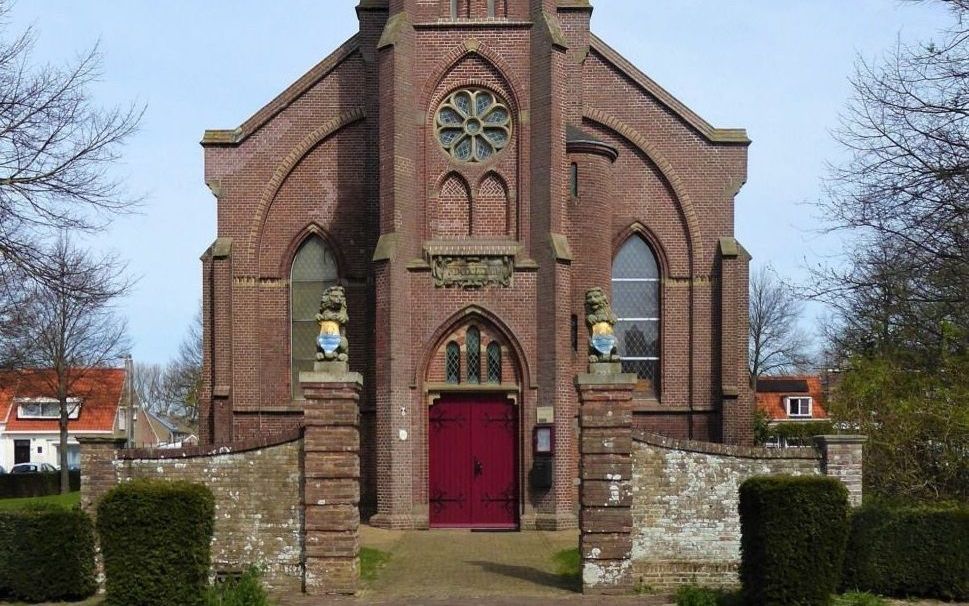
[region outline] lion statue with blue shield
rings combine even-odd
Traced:
[[[346,336],[346,326],[348,318],[345,292],[343,286],[331,286],[324,291],[321,300],[319,312],[316,316],[316,320],[320,327],[320,332],[317,338],[317,351],[316,358],[320,361],[340,361],[344,362],[348,360],[348,342]]]
[[[620,361],[613,327],[617,319],[611,308],[608,298],[602,288],[596,287],[586,291],[585,303],[586,323],[590,331],[589,354],[589,361],[594,363],[603,362],[616,362]]]

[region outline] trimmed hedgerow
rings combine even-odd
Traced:
[[[839,585],[848,532],[848,493],[842,483],[835,478],[811,476],[762,476],[749,479],[740,486],[741,555],[740,576],[746,603],[752,606],[826,606]]]
[[[0,474],[0,499],[38,497],[60,494],[60,472],[42,473]],[[70,491],[80,491],[80,470],[69,470]]]
[[[95,574],[95,546],[93,526],[89,517],[79,509],[67,509],[56,507],[46,507],[0,512],[0,597],[33,602],[82,599],[94,594],[97,589]]]
[[[106,604],[110,606],[148,606],[178,604],[182,606],[202,606],[210,567],[210,549],[214,520],[214,498],[205,486],[183,482],[137,480],[116,486],[104,496],[97,508],[97,529],[100,539],[106,577]]]
[[[859,589],[879,594],[901,597],[923,597],[962,601],[969,600],[969,507],[917,507],[899,508],[882,505],[868,505],[853,513],[842,585],[847,589]]]

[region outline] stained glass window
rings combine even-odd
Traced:
[[[614,260],[612,272],[612,305],[617,318],[615,329],[618,349],[624,372],[635,373],[639,378],[638,391],[654,396],[659,393],[660,331],[660,303],[659,299],[660,275],[656,257],[646,241],[635,235],[625,242]]]
[[[447,383],[456,384],[460,382],[460,347],[455,341],[447,343],[445,355],[445,374]]]
[[[317,236],[311,236],[304,241],[294,258],[291,271],[290,290],[291,318],[291,350],[292,393],[294,399],[301,399],[302,395],[298,378],[300,371],[313,369],[316,352],[316,339],[320,329],[314,317],[319,309],[320,300],[324,289],[337,283],[337,269],[335,260],[323,239]]]
[[[493,93],[487,90],[470,88],[457,91],[448,96],[438,109],[435,120],[437,137],[440,144],[451,157],[462,162],[481,162],[496,154],[509,143],[511,135],[511,120],[509,108]]]
[[[478,328],[471,326],[466,333],[466,347],[467,365],[468,383],[476,384],[480,382],[480,334]]]
[[[502,364],[501,347],[499,343],[492,341],[487,348],[488,382],[500,384],[502,380]]]

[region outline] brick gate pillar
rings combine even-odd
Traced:
[[[306,402],[304,416],[304,540],[305,558],[304,591],[310,595],[351,594],[356,593],[359,577],[359,521],[360,475],[359,400],[362,387],[362,377],[359,373],[348,372],[346,362],[317,362],[313,372],[301,372],[299,377]]]
[[[115,468],[115,462],[126,443],[125,437],[79,437],[81,479],[80,498],[81,508],[91,516],[95,518],[98,501],[111,489],[118,484],[119,476]]]
[[[861,506],[863,498],[863,446],[867,441],[867,437],[862,435],[821,435],[814,438],[816,445],[822,456],[822,470],[827,475],[841,480],[848,490],[850,504],[854,507]]]
[[[631,589],[630,563],[632,543],[632,482],[632,394],[637,378],[635,374],[621,373],[619,363],[590,364],[591,373],[577,375],[576,380],[580,403],[580,551],[582,559],[583,592],[596,594],[623,593]]]

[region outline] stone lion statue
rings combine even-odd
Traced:
[[[331,286],[324,291],[321,300],[319,312],[316,316],[316,320],[320,327],[320,333],[317,339],[317,350],[316,359],[322,361],[348,361],[348,342],[346,338],[346,326],[348,318],[345,292],[343,286]]]
[[[618,362],[620,359],[616,345],[616,339],[613,328],[617,318],[612,310],[605,292],[599,286],[586,291],[585,303],[586,323],[590,331],[589,362]]]

